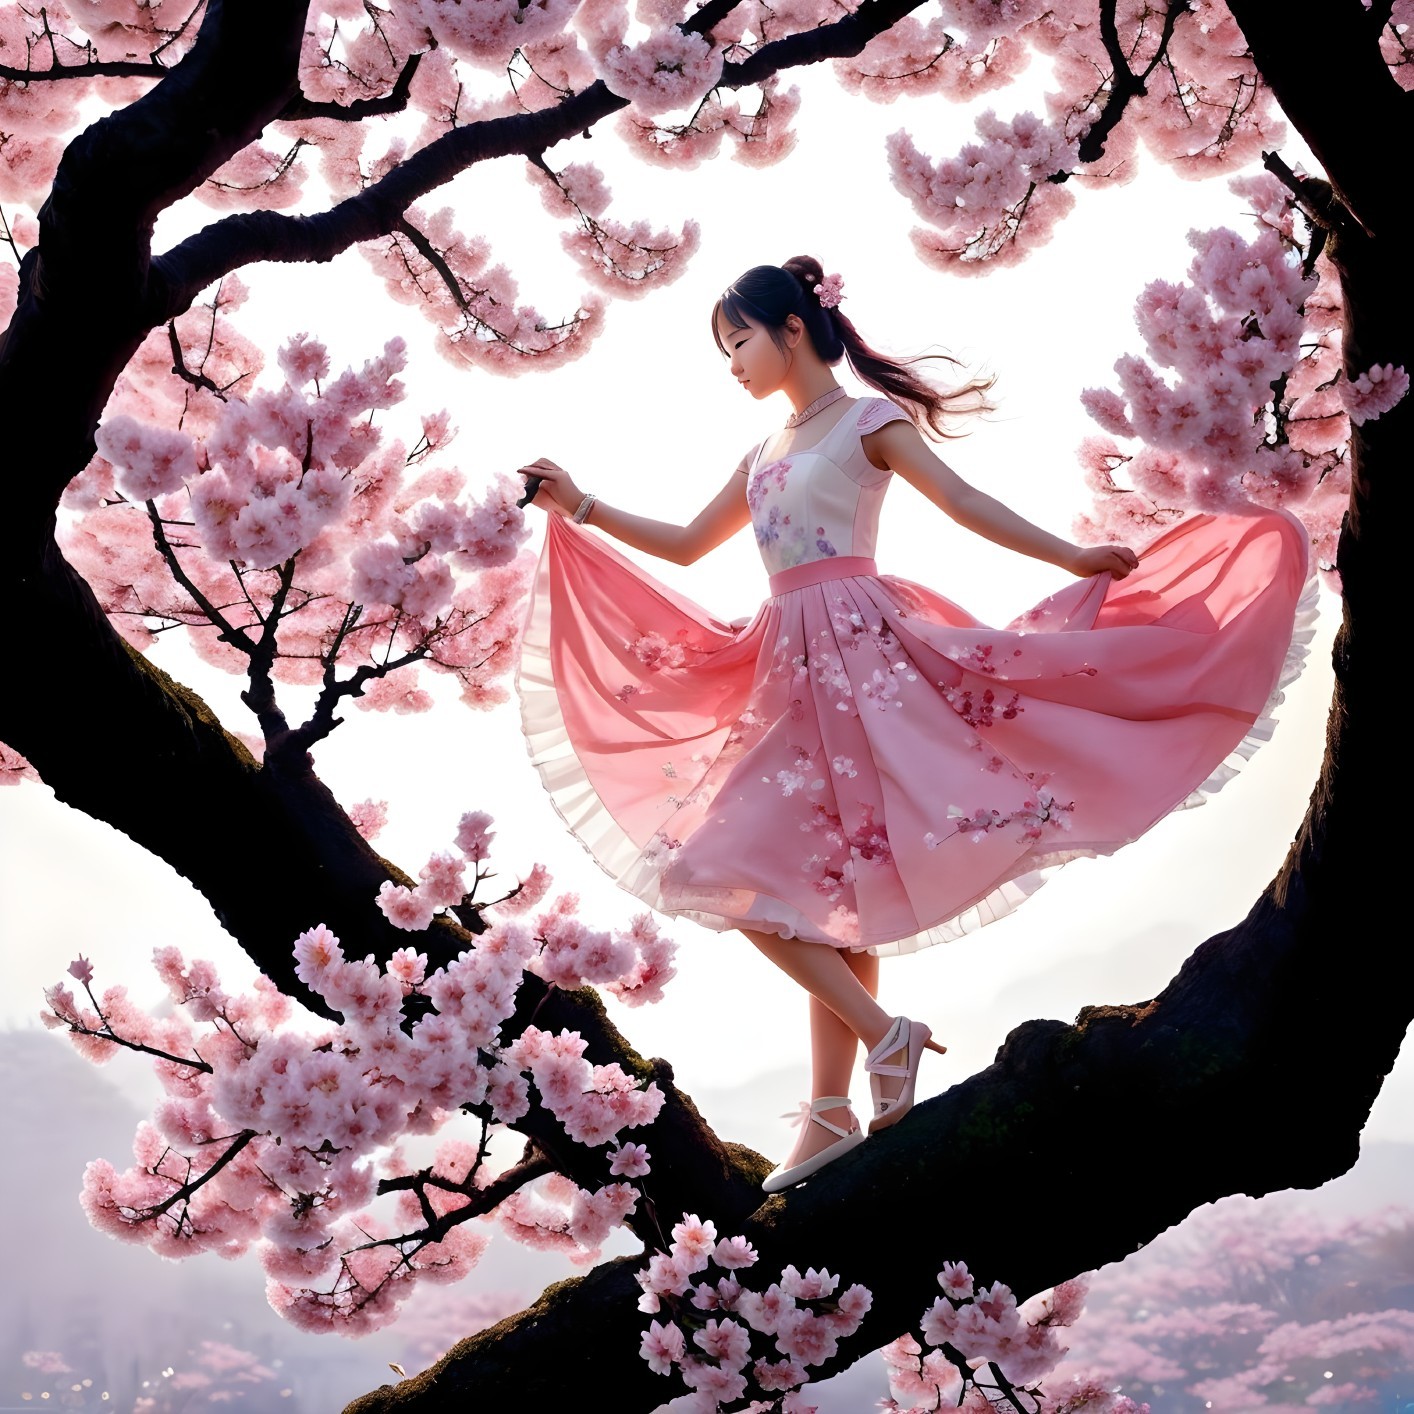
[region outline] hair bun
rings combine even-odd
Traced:
[[[782,268],[796,277],[807,290],[811,291],[824,279],[824,270],[820,261],[813,256],[805,255],[798,255],[783,263]]]

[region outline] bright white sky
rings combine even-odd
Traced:
[[[1184,184],[1149,165],[1130,188],[1087,193],[1051,245],[1021,267],[967,280],[924,269],[907,241],[913,213],[888,182],[882,135],[906,125],[934,156],[956,148],[967,134],[959,111],[933,101],[878,107],[842,97],[824,75],[807,76],[799,151],[783,166],[758,172],[725,160],[688,172],[665,172],[631,163],[608,131],[554,151],[552,161],[595,160],[608,172],[618,218],[703,222],[703,246],[677,284],[638,302],[616,302],[590,355],[559,371],[507,380],[452,367],[430,353],[430,334],[414,312],[387,299],[356,254],[323,267],[252,270],[246,329],[314,333],[330,343],[336,367],[368,357],[396,333],[415,349],[405,413],[450,408],[462,432],[450,453],[473,480],[550,455],[606,500],[669,520],[686,519],[716,491],[745,449],[782,422],[786,406],[751,402],[726,373],[707,326],[719,290],[745,267],[810,252],[844,277],[848,312],[873,344],[904,354],[939,346],[998,374],[999,414],[944,452],[956,470],[1061,534],[1087,500],[1073,449],[1093,429],[1077,402],[1081,389],[1104,382],[1117,355],[1138,346],[1130,309],[1146,279],[1182,277],[1189,228],[1243,223],[1242,207],[1221,182]],[[952,1052],[924,1065],[922,1091],[936,1092],[986,1064],[1011,1027],[1030,1016],[1072,1017],[1083,1003],[1143,1000],[1161,988],[1198,941],[1238,920],[1279,865],[1302,815],[1321,753],[1335,607],[1328,594],[1307,674],[1290,693],[1276,738],[1214,802],[1166,821],[1115,859],[1074,863],[1015,916],[959,942],[884,964],[883,1004],[927,1019]],[[144,961],[158,943],[221,960],[234,980],[250,969],[192,890],[113,831],[59,806],[44,788],[29,785],[0,794],[0,929],[11,942],[0,1025],[28,1025],[42,991],[80,950],[94,960],[100,983],[128,980],[139,997],[157,995]],[[391,819],[378,847],[413,871],[448,840],[463,809],[488,808],[499,821],[497,861],[511,874],[542,858],[563,886],[580,890],[589,921],[626,920],[637,902],[619,892],[564,833],[525,757],[513,707],[472,715],[449,697],[447,708],[422,719],[352,717],[318,753],[319,771],[343,801],[386,797]],[[643,1053],[670,1056],[680,1083],[724,1132],[777,1155],[788,1142],[777,1114],[806,1093],[805,1005],[742,940],[681,924],[678,977],[659,1006],[620,1015],[627,1036]],[[1062,573],[973,539],[900,484],[885,505],[879,559],[889,571],[930,583],[990,621],[1005,621],[1058,586]],[[462,178],[451,193],[467,229],[482,232],[521,279],[524,296],[550,315],[572,305],[579,285],[536,194],[512,162]],[[695,567],[656,566],[654,573],[728,617],[752,613],[765,587],[754,544],[746,533]],[[1388,1082],[1367,1132],[1374,1138],[1414,1140],[1414,1081],[1407,1063]],[[172,644],[159,659],[207,694],[234,728],[250,730],[234,681],[198,669]],[[263,887],[299,888],[274,862]],[[139,1085],[138,1066],[117,1063],[107,1075]]]

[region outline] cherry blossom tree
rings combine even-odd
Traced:
[[[1076,0],[785,0],[527,0],[270,3],[77,0],[0,10],[0,286],[0,384],[11,532],[2,591],[25,635],[25,670],[0,692],[0,779],[37,775],[72,807],[109,822],[193,883],[270,981],[236,996],[203,963],[158,957],[177,1010],[147,1017],[79,960],[50,996],[51,1019],[98,1059],[128,1047],[152,1056],[168,1093],[126,1174],[95,1165],[85,1199],[99,1224],[170,1253],[263,1243],[276,1304],[311,1325],[385,1319],[405,1282],[455,1277],[476,1259],[468,1218],[494,1213],[506,1228],[586,1257],[618,1222],[671,1265],[676,1226],[712,1223],[730,1269],[743,1253],[824,1301],[823,1262],[850,1302],[791,1322],[783,1361],[829,1373],[907,1332],[946,1336],[937,1269],[963,1260],[988,1292],[1041,1293],[1129,1251],[1215,1196],[1320,1183],[1344,1169],[1412,1013],[1378,938],[1351,924],[1349,906],[1394,873],[1384,719],[1408,481],[1401,475],[1411,337],[1400,194],[1383,154],[1408,134],[1410,1]],[[1292,854],[1241,925],[1202,944],[1158,998],[1019,1027],[990,1066],[801,1190],[760,1206],[764,1159],[712,1133],[661,1061],[643,1059],[609,1023],[590,985],[650,998],[672,965],[650,922],[596,930],[537,873],[491,896],[487,819],[472,811],[416,878],[372,849],[382,806],[336,800],[315,772],[317,750],[350,705],[413,713],[428,706],[422,671],[451,675],[469,706],[489,705],[514,654],[522,524],[512,485],[475,486],[445,461],[448,423],[429,408],[400,436],[399,346],[337,375],[318,339],[290,336],[273,361],[240,333],[241,269],[257,261],[320,263],[357,248],[389,291],[433,321],[446,356],[498,374],[547,367],[586,351],[612,297],[649,296],[690,258],[697,234],[614,214],[601,172],[556,156],[561,140],[612,123],[650,165],[786,159],[798,108],[791,71],[825,61],[860,96],[997,94],[1034,58],[1054,74],[1046,115],[987,113],[958,154],[934,154],[902,132],[888,153],[924,261],[967,275],[1026,258],[1091,187],[1131,176],[1140,150],[1197,178],[1268,157],[1243,188],[1258,228],[1199,236],[1187,282],[1152,286],[1140,304],[1144,356],[1127,353],[1087,403],[1102,432],[1085,447],[1099,534],[1249,497],[1297,510],[1344,595],[1327,754]],[[666,1395],[656,1365],[719,1382],[694,1399],[747,1398],[720,1374],[751,1342],[706,1311],[687,1372],[665,1323],[643,1359],[643,1261],[608,1261],[453,1350],[429,1372],[358,1400],[359,1411],[436,1408],[461,1396],[550,1401],[574,1387],[587,1354],[620,1408],[654,1408]],[[461,171],[518,153],[587,288],[575,309],[544,315],[440,191]],[[249,721],[229,723],[142,656],[153,635],[172,631],[242,681]],[[525,1136],[521,1163],[492,1173],[483,1146],[448,1141],[427,1167],[375,1156],[460,1109]],[[928,1239],[895,1251],[838,1214],[881,1188]],[[164,247],[153,238],[161,214],[195,200],[212,219]],[[1099,1184],[1090,1134],[1113,1137],[1139,1171]],[[1321,169],[1302,173],[1278,154],[1285,122],[1299,132]],[[799,1380],[773,1369],[757,1391],[800,1409]],[[74,732],[66,708],[101,703],[104,732]],[[986,1177],[940,1210],[939,1173]],[[329,1021],[317,1035],[291,1027],[290,997]],[[387,1229],[362,1214],[379,1189],[400,1207]],[[272,857],[299,887],[250,889]]]

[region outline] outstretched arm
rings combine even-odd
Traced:
[[[866,436],[862,442],[871,461],[900,475],[960,525],[1010,549],[1057,565],[1081,577],[1108,571],[1118,580],[1137,567],[1137,555],[1127,547],[1116,545],[1080,547],[1030,523],[1001,502],[969,484],[937,457],[911,423],[895,421]]]
[[[678,526],[633,514],[596,499],[584,522],[639,551],[680,564],[690,564],[728,538],[747,523],[749,515],[745,494],[745,479],[738,470],[707,506],[687,526]],[[541,485],[532,503],[553,514],[574,515],[585,495],[566,471],[554,463],[543,458],[520,469],[518,475],[541,477]]]

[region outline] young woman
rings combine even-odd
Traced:
[[[530,752],[564,819],[611,875],[659,911],[742,933],[811,994],[812,1098],[797,1146],[764,1184],[770,1192],[800,1181],[865,1139],[847,1096],[860,1041],[873,1100],[870,1134],[898,1122],[912,1106],[922,1051],[941,1050],[922,1021],[890,1016],[876,1001],[879,956],[944,940],[1001,916],[1041,883],[1040,871],[1076,856],[1111,852],[1194,795],[1253,727],[1279,683],[1307,570],[1307,537],[1294,518],[1275,512],[1191,517],[1138,555],[1122,545],[1080,547],[1038,528],[954,474],[920,435],[946,436],[948,414],[985,406],[985,383],[943,393],[868,346],[839,307],[840,281],[807,256],[754,268],[731,285],[713,310],[713,332],[733,375],[756,400],[783,393],[793,409],[781,431],[752,450],[690,525],[672,526],[602,502],[544,458],[521,469],[539,482],[533,502],[552,513],[525,636],[519,682]],[[1071,570],[1079,580],[1002,630],[990,629],[932,590],[880,575],[872,559],[880,505],[892,476],[901,475],[952,519],[1003,546]],[[581,526],[677,564],[693,562],[750,522],[769,576],[769,598],[745,628],[722,623],[649,577]],[[849,398],[832,372],[842,359],[882,397]]]

